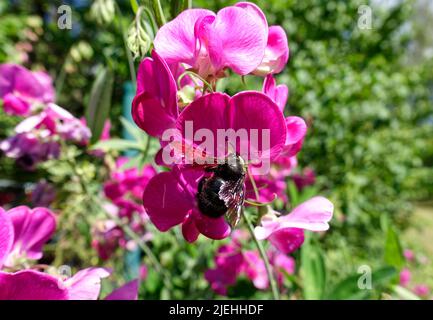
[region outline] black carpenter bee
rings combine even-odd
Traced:
[[[198,188],[197,198],[199,210],[204,214],[212,218],[217,218],[226,215],[226,219],[232,227],[236,226],[240,219],[241,211],[245,198],[244,184],[246,175],[245,165],[243,159],[234,153],[232,153],[227,156],[224,163],[207,168],[205,171],[212,172],[212,176],[204,177],[200,180]]]

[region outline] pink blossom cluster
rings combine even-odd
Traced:
[[[14,115],[25,116],[27,117],[15,127],[14,134],[0,143],[0,148],[7,157],[16,159],[17,163],[29,170],[33,170],[39,162],[60,157],[61,141],[68,141],[78,144],[85,144],[89,141],[91,134],[90,130],[78,119],[66,110],[54,103],[54,90],[49,74],[32,72],[18,65],[10,64],[2,64],[0,68],[0,97],[3,101],[3,107],[5,111]]]
[[[104,193],[107,198],[111,200],[112,205],[107,205],[106,209],[110,214],[127,222],[133,231],[141,235],[144,241],[150,240],[150,235],[146,230],[145,224],[148,218],[142,204],[142,196],[144,189],[151,178],[156,175],[156,170],[150,165],[146,165],[140,170],[136,168],[125,168],[128,158],[120,157],[116,162],[115,168],[110,175],[110,180],[104,184]],[[123,231],[113,219],[98,221],[95,225],[92,232],[93,236],[92,245],[98,253],[99,257],[104,260],[109,259],[118,247],[129,249],[134,248],[135,244],[132,240],[128,240]]]
[[[405,249],[403,253],[406,261],[407,266],[403,268],[400,272],[400,285],[404,287],[409,288],[417,295],[423,298],[431,298],[431,289],[427,284],[423,283],[413,284],[412,277],[411,267],[415,266],[420,263],[426,263],[426,257],[421,257],[417,258],[414,252],[409,249]]]
[[[39,271],[37,266],[28,268],[30,262],[42,258],[44,245],[53,237],[56,227],[56,216],[48,209],[41,207],[30,209],[24,206],[20,206],[7,211],[0,207],[0,300],[98,300],[101,288],[101,280],[109,276],[111,272],[107,269],[94,267],[81,270],[74,275],[64,277],[60,274]],[[138,285],[138,280],[134,280],[113,291],[106,299],[137,299]]]
[[[243,276],[250,280],[257,289],[263,290],[269,288],[269,281],[264,261],[261,258],[258,250],[244,250],[245,242],[249,240],[248,234],[237,229],[233,234],[231,242],[219,247],[214,259],[215,264],[215,268],[209,269],[205,272],[205,278],[210,283],[211,287],[217,294],[224,295],[228,295],[228,289],[235,285],[238,278]],[[275,250],[268,251],[268,257],[271,264],[281,290],[285,274],[294,274],[295,270],[295,259]]]

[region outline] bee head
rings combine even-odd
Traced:
[[[218,176],[226,180],[236,180],[242,178],[245,174],[245,163],[243,159],[235,154],[236,153],[232,153],[227,156],[225,163],[219,165],[215,172]]]

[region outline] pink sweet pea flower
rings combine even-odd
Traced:
[[[248,11],[252,15],[256,17],[256,21],[261,22],[264,29],[268,30],[267,35],[267,42],[263,58],[260,64],[252,73],[259,76],[265,76],[269,74],[275,74],[280,72],[284,69],[289,57],[289,52],[287,36],[283,28],[279,26],[270,26],[268,29],[268,24],[265,16],[259,7],[253,3],[247,2],[240,2],[234,5]]]
[[[216,14],[208,10],[200,9],[190,9],[183,12],[170,22],[161,27],[156,35],[154,43],[156,51],[165,59],[168,64],[185,64],[196,71],[202,78],[215,77],[220,77],[223,69],[227,67],[241,75],[246,75],[257,69],[264,57],[268,36],[267,24],[263,14],[257,6],[250,4],[255,8],[239,6],[231,6],[222,9]]]
[[[413,251],[409,249],[405,249],[403,253],[404,256],[407,261],[412,262],[415,260],[415,255]]]
[[[12,237],[13,241],[6,256],[3,250],[3,262],[5,266],[12,267],[17,264],[23,259],[39,260],[42,256],[42,246],[51,238],[54,233],[56,226],[55,216],[47,208],[40,208],[30,209],[24,206],[20,206],[12,209],[3,214],[3,226],[0,226],[9,230],[9,225],[8,220],[12,223],[13,229]],[[9,235],[9,242],[10,240],[10,233],[4,233]]]
[[[24,270],[14,273],[0,272],[0,300],[96,300],[99,295],[101,287],[101,279],[106,277],[110,274],[106,269],[98,268],[88,268],[79,272],[71,278],[64,280],[48,274],[34,270]]]
[[[262,92],[271,98],[279,107],[282,112],[284,111],[287,102],[289,91],[287,86],[283,84],[277,85],[275,80],[273,76],[270,74],[265,79],[263,83],[263,85]]]
[[[428,286],[424,284],[418,284],[420,285],[416,285],[413,290],[414,293],[419,296],[424,297],[428,296],[430,292],[430,290]]]
[[[400,285],[404,287],[405,287],[410,283],[411,279],[411,273],[409,269],[408,268],[404,268],[400,273]]]
[[[186,126],[187,122],[193,123],[192,134],[203,128],[208,129],[217,137],[219,129],[241,129],[247,132],[264,129],[269,130],[269,146],[251,146],[249,139],[239,141],[234,147],[236,152],[247,162],[251,161],[264,162],[276,157],[284,147],[286,139],[286,127],[283,115],[276,104],[271,101],[267,96],[258,92],[243,92],[231,97],[221,93],[213,93],[200,97],[188,106],[180,115],[176,122],[176,127],[182,139],[190,145],[194,145],[194,141],[188,140]],[[170,172],[163,172],[154,177],[149,183],[143,195],[143,203],[150,219],[160,231],[165,231],[178,224],[182,224],[183,236],[190,242],[195,241],[200,233],[212,239],[222,239],[228,236],[231,230],[224,217],[214,218],[202,214],[198,208],[196,198],[199,182],[206,173],[203,167],[195,168],[182,167],[175,168]],[[227,152],[226,146],[218,146],[217,141],[213,141],[214,150],[207,150],[209,155],[219,157],[224,156]]]
[[[48,74],[41,71],[37,72],[32,72],[21,66],[14,64],[6,63],[0,65],[0,99],[3,99],[3,105],[5,112],[13,115],[24,116],[31,114],[32,105],[38,103],[43,104],[54,101],[54,89],[52,85],[52,81]]]
[[[165,130],[173,127],[178,116],[177,91],[176,83],[168,65],[154,50],[151,58],[145,58],[140,64],[137,76],[137,92],[132,104],[132,116],[136,124],[147,133],[152,136],[160,137]]]
[[[261,226],[255,227],[255,235],[260,240],[269,239],[272,244],[279,250],[286,253],[292,252],[303,243],[303,236],[297,229],[304,229],[312,231],[326,231],[329,227],[328,223],[332,217],[333,211],[333,204],[325,198],[321,197],[315,197],[298,206],[290,213],[284,216],[277,217],[275,213],[271,213],[264,216],[261,220]]]

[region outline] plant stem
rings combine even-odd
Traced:
[[[130,73],[131,80],[134,86],[135,89],[136,87],[136,73],[133,58],[131,52],[128,47],[127,42],[126,31],[124,27],[123,20],[123,16],[119,6],[115,0],[115,2],[116,8],[119,14],[118,21],[122,35],[122,38],[126,55],[128,60],[128,64]]]
[[[279,291],[275,277],[272,271],[272,268],[270,264],[264,248],[261,242],[256,238],[253,225],[248,215],[243,209],[242,211],[243,217],[247,224],[249,232],[264,262],[269,281],[273,296],[274,300],[278,300],[280,299],[279,295]],[[248,167],[247,173],[253,187],[255,195],[256,195],[257,201],[260,201],[257,186],[249,168]],[[258,211],[260,215],[260,208],[258,207]]]

